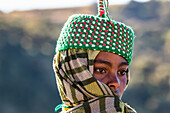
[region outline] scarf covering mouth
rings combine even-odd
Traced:
[[[96,57],[100,51],[95,50],[79,49],[67,49],[69,50],[61,51],[57,52],[55,56],[54,55],[53,66],[55,72],[58,89],[59,90],[62,101],[69,109],[65,109],[63,108],[62,112],[65,113],[136,113],[136,111],[132,108],[126,104],[124,104],[114,92],[105,84],[97,80],[93,77],[93,71],[94,61]]]

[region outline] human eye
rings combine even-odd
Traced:
[[[107,70],[104,68],[94,68],[94,72],[98,74],[103,74],[107,73]]]
[[[121,70],[117,73],[121,76],[123,76],[128,75],[126,74],[130,71],[127,69],[123,69]]]

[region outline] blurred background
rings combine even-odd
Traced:
[[[54,113],[55,106],[61,103],[61,101],[58,93],[52,66],[52,62],[55,51],[56,42],[62,27],[70,15],[78,13],[85,14],[97,14],[97,4],[96,0],[91,0],[91,3],[87,0],[79,1],[83,5],[77,5],[73,4],[72,6],[62,6],[65,2],[67,5],[68,0],[63,0],[62,5],[60,0],[53,0],[53,6],[51,7],[46,6],[42,8],[34,7],[24,7],[22,3],[23,9],[18,9],[16,8],[10,9],[10,4],[12,3],[11,7],[21,3],[9,2],[1,1],[0,10],[0,113]],[[131,80],[129,86],[125,92],[123,97],[123,101],[129,104],[136,109],[138,113],[170,113],[170,0],[160,0],[162,1],[154,0],[120,0],[120,3],[116,3],[115,0],[110,0],[111,4],[109,10],[112,19],[126,23],[128,25],[133,27],[136,36],[133,61],[130,67],[131,73]],[[43,4],[43,1],[38,4]],[[73,3],[77,0],[73,1]]]

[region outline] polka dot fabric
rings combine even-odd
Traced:
[[[72,15],[65,24],[58,39],[56,48],[56,52],[68,49],[74,48],[83,49],[98,50],[111,52],[119,55],[123,57],[128,61],[129,65],[130,65],[133,53],[134,33],[132,29],[124,24],[120,22],[117,22],[108,18],[102,18],[97,16],[87,15]]]

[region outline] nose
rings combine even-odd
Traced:
[[[120,85],[120,81],[118,76],[116,75],[118,74],[115,74],[111,76],[110,81],[108,84],[108,85],[111,89],[116,90]]]

